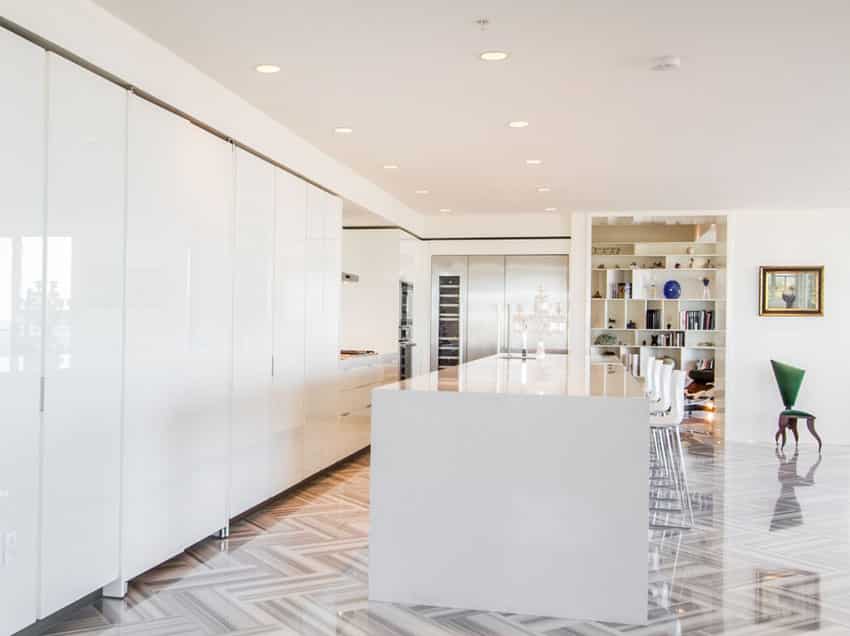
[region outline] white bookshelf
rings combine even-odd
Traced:
[[[726,269],[725,244],[720,242],[683,241],[661,242],[623,242],[593,242],[591,285],[591,350],[594,361],[618,360],[626,353],[639,353],[642,359],[649,355],[672,358],[678,368],[688,370],[694,367],[698,360],[715,359],[726,345]],[[681,286],[681,296],[676,299],[664,299],[663,288],[668,280],[677,280]],[[713,320],[710,327],[696,324],[696,316],[707,317],[704,312],[712,312]],[[656,310],[658,323],[649,327],[647,323],[647,310]],[[614,338],[613,344],[599,344],[601,334]],[[704,297],[704,279],[708,279],[708,297]]]

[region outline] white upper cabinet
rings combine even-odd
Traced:
[[[42,343],[43,274],[42,261],[44,222],[43,198],[45,167],[44,146],[45,52],[0,28],[0,137],[3,145],[0,151],[0,321],[0,499],[0,540],[17,542],[13,558],[0,569],[0,635],[16,632],[35,620],[37,599],[37,527],[39,440],[39,395]]]
[[[176,554],[226,523],[230,430],[229,419],[232,360],[232,271],[233,147],[181,119],[137,98],[130,98],[127,232],[124,499],[122,578],[126,580]]]
[[[305,477],[303,436],[305,421],[305,383],[306,293],[306,209],[307,183],[281,170],[275,170],[275,237],[275,315],[273,401],[273,427],[275,436],[280,440],[279,451],[274,468],[274,478],[279,490],[289,487]]]
[[[274,324],[273,317],[275,182],[275,167],[241,150],[236,151],[236,206],[234,284],[234,318],[233,427],[232,469],[230,516],[238,515],[277,492],[273,472],[282,452],[280,433],[272,428],[271,415],[272,363]]]
[[[47,302],[45,333],[45,409],[43,425],[42,578],[40,615],[44,617],[113,580],[118,576],[121,424],[124,226],[127,92],[61,58],[49,55],[48,69]],[[73,549],[69,549],[68,538],[73,537]]]

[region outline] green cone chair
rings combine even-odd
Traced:
[[[802,383],[805,374],[805,370],[777,361],[770,360],[785,409],[779,414],[778,429],[775,435],[775,440],[778,445],[781,437],[781,448],[784,448],[786,441],[786,430],[790,429],[795,439],[795,445],[798,445],[799,439],[797,425],[798,419],[805,419],[808,430],[817,441],[819,454],[822,449],[822,441],[815,429],[815,415],[794,408]]]

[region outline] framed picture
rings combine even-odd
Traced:
[[[824,267],[803,266],[769,267],[760,267],[759,314],[763,316],[823,316],[823,285]]]

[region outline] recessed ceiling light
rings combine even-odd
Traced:
[[[509,53],[504,51],[496,50],[488,50],[490,51],[485,51],[480,54],[480,59],[490,62],[493,61],[501,61],[505,60],[509,57]]]
[[[351,134],[353,131],[353,129],[349,127],[336,127],[335,129],[334,127],[334,132],[338,134]]]
[[[526,159],[525,161],[527,165],[540,165],[544,162],[543,161],[539,159]]]
[[[552,190],[548,187],[544,186],[540,186],[538,187],[537,188],[537,192],[542,193],[546,193],[551,191]]]
[[[415,191],[415,193],[419,195],[425,195],[429,194],[429,190],[425,189],[420,189]]]
[[[444,213],[449,213],[453,211],[449,208],[441,208],[440,207],[439,212]]]
[[[678,70],[681,66],[681,60],[678,56],[667,55],[653,58],[651,66],[651,69],[655,71],[671,71]]]
[[[556,212],[557,210],[557,208],[553,207],[548,207],[543,211],[550,212]]]
[[[394,164],[387,164],[383,166],[384,169],[389,170],[396,170],[398,169],[398,165]]]
[[[524,128],[528,126],[530,124],[526,121],[520,120],[516,120],[514,121],[510,121],[507,125],[512,128]]]
[[[270,64],[260,64],[255,67],[255,70],[260,73],[267,74],[277,73],[281,70],[279,66]]]

